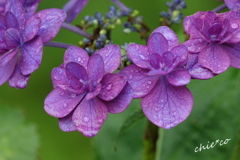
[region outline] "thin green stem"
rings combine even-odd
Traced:
[[[158,133],[159,127],[155,125],[151,122],[148,120],[144,135],[144,139],[143,143],[144,147],[143,152],[143,160],[155,160],[156,154],[157,145],[157,141],[159,136]]]
[[[161,158],[162,148],[163,144],[164,130],[165,129],[159,128],[159,132],[158,130],[159,135],[157,135],[161,138],[158,138],[157,144],[156,159],[154,160],[160,160]]]

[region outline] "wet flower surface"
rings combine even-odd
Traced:
[[[56,36],[60,28],[62,23],[66,17],[65,12],[59,9],[48,9],[37,12],[39,13],[34,14],[28,18],[30,12],[26,13],[24,6],[21,1],[17,0],[7,0],[5,6],[4,10],[5,14],[0,16],[0,39],[0,75],[2,75],[0,78],[0,86],[8,80],[11,87],[25,88],[30,75],[32,73],[38,68],[41,63],[43,43],[45,43],[49,41]],[[34,5],[32,5],[34,9],[39,1],[32,1]],[[30,5],[30,1],[26,1],[25,5]]]
[[[125,77],[124,76],[113,72],[117,69],[120,64],[120,48],[116,45],[110,45],[100,50],[90,57],[89,57],[86,51],[77,47],[69,47],[65,53],[64,60],[64,64],[58,67],[53,69],[52,74],[54,89],[46,98],[44,107],[47,113],[55,117],[59,117],[59,124],[61,129],[67,132],[77,130],[86,136],[91,137],[96,135],[107,118],[108,112],[113,113],[119,113],[125,110],[130,103],[132,99],[133,92]]]
[[[127,51],[129,57],[133,62],[134,64],[127,67],[122,70],[120,73],[128,77],[128,80],[134,91],[134,98],[142,98],[141,105],[144,113],[151,122],[162,128],[169,129],[184,121],[190,113],[193,103],[193,98],[191,92],[184,86],[190,82],[191,77],[185,66],[187,59],[188,51],[185,45],[180,45],[176,35],[169,27],[160,27],[155,29],[149,38],[147,46],[136,44],[132,44],[128,46]]]

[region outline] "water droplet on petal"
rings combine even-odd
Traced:
[[[89,123],[89,117],[85,117],[84,116],[83,121],[87,123],[88,121]]]
[[[130,74],[129,79],[132,79],[132,75],[131,76]]]
[[[61,74],[62,74],[62,70],[59,68],[58,69],[58,73]]]
[[[64,103],[63,106],[65,108],[69,107],[68,106],[67,103]]]
[[[149,81],[148,80],[148,84],[151,84],[153,82]]]
[[[238,27],[238,24],[234,23],[230,25],[232,26],[231,27],[234,29]]]
[[[160,107],[154,107],[154,109],[157,113],[160,109]]]
[[[97,121],[98,124],[101,124],[103,121],[102,117],[101,119],[100,117]]]
[[[108,84],[106,88],[107,90],[111,90],[112,86],[112,84]]]
[[[78,57],[77,60],[79,63],[81,61],[81,57]]]
[[[71,97],[74,98],[76,97],[76,94],[71,94]]]

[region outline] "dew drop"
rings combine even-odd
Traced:
[[[149,81],[148,80],[148,84],[151,84],[153,82]]]
[[[84,117],[83,120],[85,122],[89,122],[89,117]]]
[[[129,79],[132,79],[132,75],[131,76],[130,74]]]
[[[102,117],[101,119],[100,117],[97,122],[99,124],[101,124],[103,121]]]
[[[111,90],[112,86],[112,84],[108,84],[106,88],[107,90]]]
[[[76,97],[76,94],[71,94],[71,97],[74,98]]]
[[[234,23],[230,25],[232,26],[231,27],[234,29],[238,27],[238,24]]]
[[[63,106],[65,108],[67,108],[68,104],[67,106],[67,103],[64,103]]]
[[[77,60],[79,63],[81,61],[81,57],[78,57]]]
[[[62,70],[59,68],[58,69],[58,73],[61,74],[62,74]]]
[[[157,113],[160,109],[160,107],[154,107],[154,109]]]

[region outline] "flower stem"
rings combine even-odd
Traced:
[[[118,6],[121,10],[128,13],[129,9],[121,2],[118,0],[111,0],[114,4]]]
[[[227,8],[226,4],[225,3],[221,5],[212,10],[212,11],[217,13],[221,11],[226,8]]]
[[[44,43],[44,46],[52,47],[61,48],[67,49],[68,47],[73,46],[75,45],[65,43],[59,42],[49,41],[51,42]]]
[[[87,38],[91,38],[91,34],[89,34],[89,33],[84,31],[77,27],[65,22],[63,22],[62,27],[63,28],[67,29],[78,34]]]
[[[144,139],[143,144],[144,144],[143,155],[143,160],[155,160],[156,156],[157,141],[159,136],[158,133],[159,127],[158,127],[148,120],[144,135]]]

